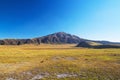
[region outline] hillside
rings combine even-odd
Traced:
[[[78,43],[85,40],[85,39],[80,38],[74,35],[69,34],[64,32],[59,32],[57,33],[56,33],[45,36],[37,38],[34,38],[34,39],[41,42],[42,43],[56,43],[54,44],[58,43],[56,44],[66,43],[70,43],[70,44],[74,43]],[[42,41],[40,41],[40,40],[41,40]]]
[[[80,47],[89,48],[94,48],[98,49],[107,48],[120,48],[120,45],[110,44],[103,44],[96,42],[86,41],[82,41],[84,42],[80,42],[76,47]]]
[[[80,38],[74,35],[69,34],[64,32],[60,32],[52,34],[45,36],[31,39],[8,39],[0,40],[0,45],[15,45],[30,44],[38,44],[43,43],[58,44],[74,44],[75,43],[76,44],[80,42],[86,40],[81,38]]]
[[[97,41],[84,39],[77,36],[73,35],[63,32],[59,32],[51,34],[45,36],[29,39],[8,39],[0,40],[0,45],[15,45],[30,44],[35,44],[39,45],[40,43],[44,43],[49,44],[47,43],[52,44],[77,44],[84,41],[88,41],[94,43],[105,44],[106,45],[111,44],[120,45],[120,43],[115,42],[103,41]]]

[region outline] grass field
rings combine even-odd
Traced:
[[[31,45],[11,46],[0,46],[0,80],[120,80],[120,49],[92,49],[78,48],[74,47],[75,45],[76,44],[66,45],[52,45],[43,44],[39,45]]]

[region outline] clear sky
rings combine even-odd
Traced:
[[[95,40],[104,40],[115,41],[120,42],[120,0],[0,0],[0,37],[1,39],[8,38],[32,38],[41,36],[56,32],[65,32],[73,34],[78,36],[84,38]]]

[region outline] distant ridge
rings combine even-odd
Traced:
[[[0,45],[15,45],[30,44],[37,44],[38,45],[42,43],[51,44],[77,44],[84,41],[95,42],[103,44],[120,44],[120,43],[111,42],[107,41],[97,41],[84,39],[77,36],[73,35],[63,32],[59,32],[51,34],[45,36],[29,39],[6,39],[0,40]]]
[[[95,42],[85,41],[81,42],[75,47],[79,47],[90,48],[94,48],[98,49],[109,48],[120,48],[120,45],[110,44],[103,44]]]

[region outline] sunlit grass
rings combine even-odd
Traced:
[[[91,49],[77,48],[76,49],[75,44],[68,45],[70,44],[62,45],[63,44],[57,45],[53,44],[55,45],[41,44],[43,45],[31,45],[13,46],[0,46],[0,80],[4,80],[7,78],[12,78],[20,80],[29,80],[33,78],[35,76],[41,73],[48,73],[50,74],[49,77],[44,77],[43,80],[108,80],[116,80],[120,79],[120,49]],[[59,74],[66,74],[75,74],[78,76],[76,77],[71,77],[57,78],[56,75]]]

